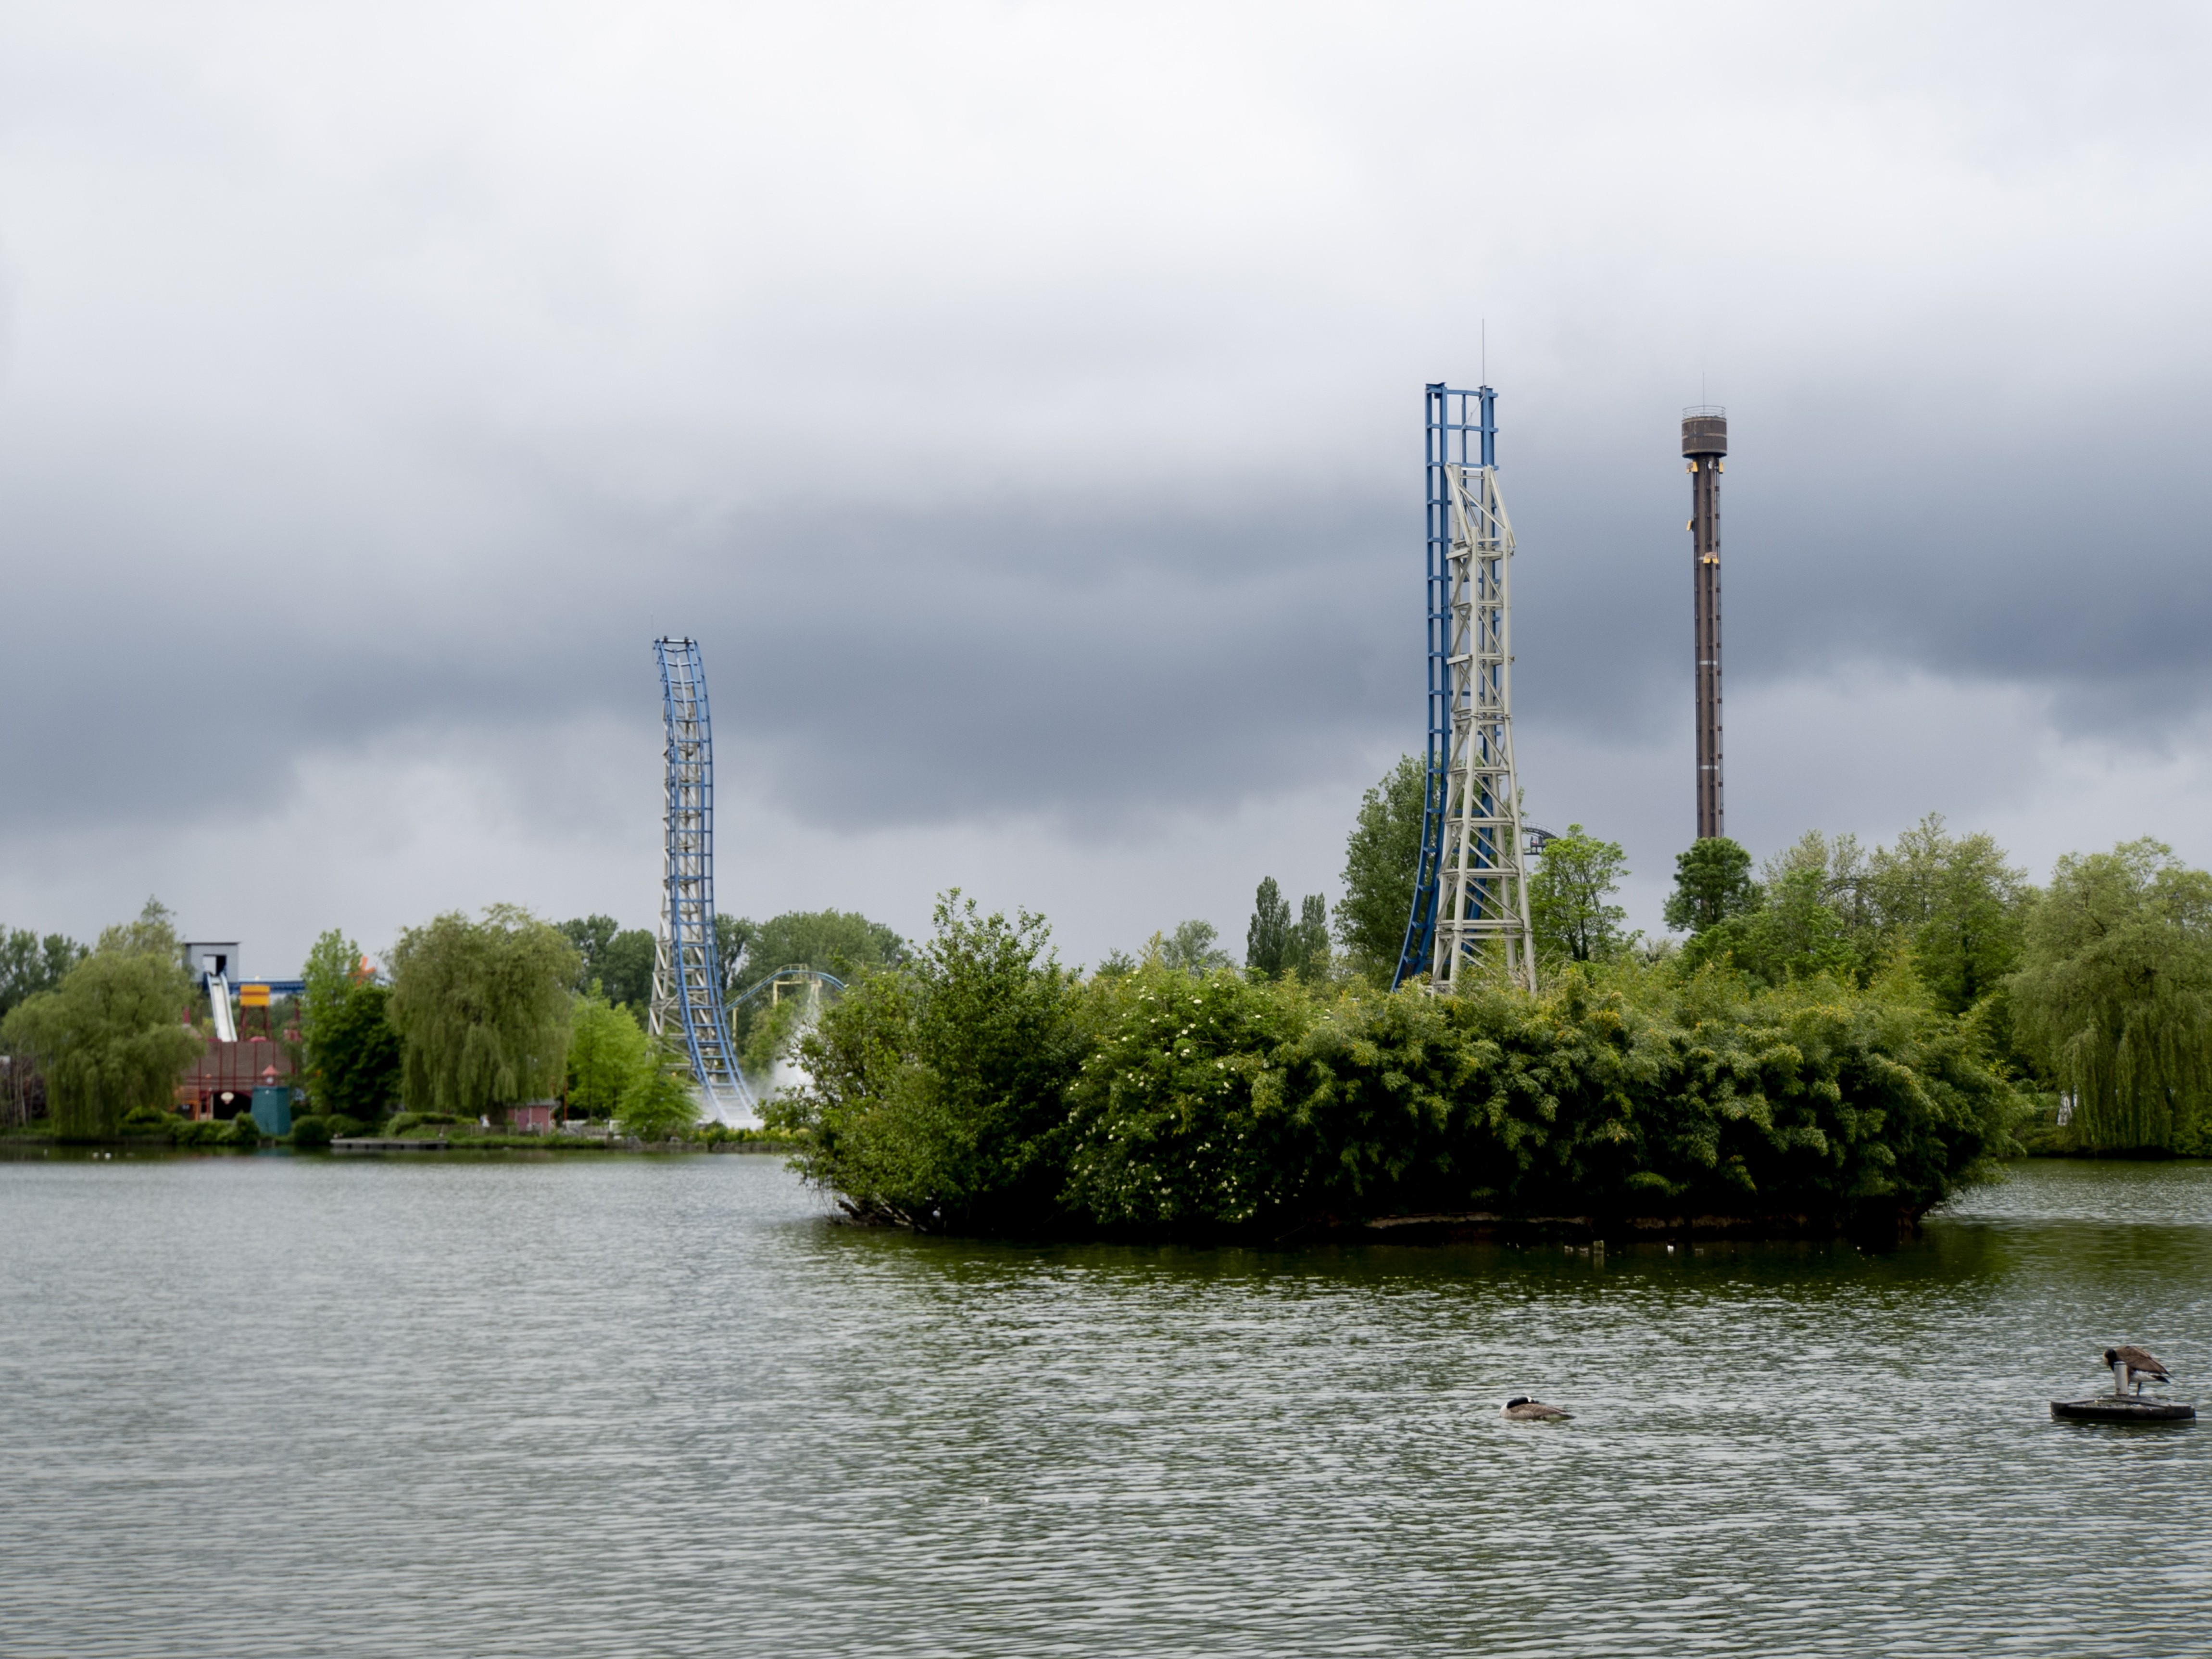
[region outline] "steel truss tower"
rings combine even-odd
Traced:
[[[664,896],[649,1024],[656,1036],[672,1029],[681,1034],[709,1117],[725,1122],[750,1121],[755,1106],[733,1053],[725,1011],[714,920],[712,822],[714,793],[709,707],[701,655],[696,642],[687,638],[661,638],[654,642],[664,690],[666,770],[665,813],[665,843]]]
[[[1698,839],[1723,836],[1720,530],[1720,476],[1728,446],[1725,410],[1717,406],[1700,405],[1685,409],[1682,422],[1682,448],[1692,478],[1692,514],[1688,527],[1692,539],[1696,685],[1697,818]]]
[[[1393,987],[1426,973],[1431,991],[1449,992],[1465,972],[1500,972],[1533,991],[1535,981],[1519,799],[1511,744],[1510,570],[1515,540],[1496,478],[1494,390],[1456,391],[1439,383],[1426,387],[1428,721],[1426,794],[1415,897]]]

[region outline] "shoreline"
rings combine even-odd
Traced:
[[[771,1139],[641,1142],[569,1136],[455,1137],[441,1139],[425,1137],[362,1137],[332,1140],[327,1147],[298,1148],[274,1139],[258,1147],[179,1146],[166,1137],[119,1137],[98,1140],[19,1134],[0,1135],[0,1158],[46,1155],[52,1152],[219,1158],[279,1154],[300,1158],[384,1156],[427,1153],[654,1155],[727,1153],[744,1154],[787,1154],[801,1149],[799,1142]]]

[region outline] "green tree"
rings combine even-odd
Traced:
[[[360,946],[337,929],[319,935],[303,965],[299,1009],[302,1029],[302,1079],[315,1114],[341,1113],[368,1121],[381,1117],[397,1097],[401,1045],[388,1021],[388,990],[374,985]]]
[[[1942,1006],[1955,1014],[2001,991],[2018,962],[2029,884],[2025,872],[2008,866],[2004,851],[1985,833],[1955,837],[1946,832],[1942,815],[1933,814],[1899,836],[1893,848],[1877,848],[1869,861],[1863,884],[1869,908],[1881,928],[1910,945],[1916,970]]]
[[[686,1052],[673,1037],[665,1036],[651,1042],[647,1061],[624,1089],[618,1110],[618,1122],[623,1133],[645,1140],[667,1139],[696,1124],[702,1111]]]
[[[736,926],[749,932],[745,956],[746,988],[786,966],[802,966],[848,978],[861,970],[892,967],[907,959],[907,944],[896,931],[859,913],[827,910],[784,913],[757,926],[740,919]]]
[[[602,978],[605,954],[621,928],[614,917],[600,913],[572,919],[556,924],[559,930],[578,951],[580,962],[580,980],[575,988],[580,994],[592,981]]]
[[[32,995],[57,988],[67,972],[88,954],[86,947],[57,933],[42,939],[28,929],[0,929],[0,1018]]]
[[[1566,835],[1549,839],[1528,884],[1532,919],[1538,951],[1548,957],[1581,962],[1607,960],[1626,948],[1628,941],[1621,928],[1627,915],[1624,908],[1610,902],[1628,871],[1622,846],[1588,836],[1580,823],[1573,823]]]
[[[1669,929],[1698,933],[1728,919],[1756,909],[1760,899],[1759,886],[1750,878],[1751,856],[1741,845],[1726,836],[1699,839],[1677,858],[1676,886],[1664,906],[1664,922]]]
[[[1427,787],[1426,762],[1408,754],[1364,795],[1346,848],[1343,893],[1335,908],[1335,931],[1357,970],[1386,983],[1394,973],[1402,948],[1416,890]]]
[[[559,931],[578,951],[579,965],[572,988],[580,993],[597,981],[611,1003],[640,1010],[649,1007],[655,955],[655,935],[647,929],[621,929],[613,917],[595,915],[559,923]]]
[[[2015,1036],[2075,1099],[2073,1124],[2077,1137],[2095,1149],[2169,1148],[2196,1127],[2212,1083],[2212,874],[2187,867],[2163,843],[2142,838],[2108,853],[2060,858],[2049,888],[2027,907],[2020,967],[2009,980]]]
[[[387,1116],[398,1103],[402,1086],[404,1046],[389,1018],[392,989],[363,975],[349,982],[337,1006],[325,1013],[307,1044],[310,1091],[319,1091],[319,1109],[372,1123]]]
[[[1778,866],[1772,880],[1759,889],[1761,901],[1755,908],[1730,915],[1696,933],[1675,958],[1684,970],[1692,971],[1709,963],[1728,963],[1762,986],[1778,987],[1795,980],[1829,975],[1859,983],[1866,979],[1865,939],[1853,933],[1841,913],[1829,902],[1830,890],[1823,867],[1804,864]]]
[[[1249,924],[1245,963],[1247,970],[1260,980],[1280,979],[1288,966],[1294,924],[1288,902],[1281,895],[1278,883],[1272,876],[1262,878],[1256,891],[1254,913]]]
[[[68,970],[54,989],[33,993],[0,1020],[0,1044],[35,1058],[46,1077],[50,1114],[56,1133],[65,1138],[110,1138],[133,1109],[170,1107],[181,1070],[203,1049],[203,1040],[181,1018],[190,1005],[191,985],[168,911],[150,898],[137,921],[105,929],[95,949]]]
[[[573,1017],[573,983],[579,953],[563,933],[518,907],[495,904],[478,923],[454,912],[402,933],[389,957],[393,985],[387,1015],[404,1043],[403,1091],[410,1108],[474,1117],[492,1107],[552,1096],[563,1081]]]
[[[1154,935],[1149,952],[1170,968],[1185,973],[1202,975],[1232,965],[1227,954],[1218,947],[1218,931],[1211,922],[1192,918],[1179,923],[1170,935]]]
[[[1286,970],[1305,982],[1316,982],[1327,975],[1330,959],[1330,939],[1326,896],[1316,894],[1304,896],[1301,902],[1300,921],[1291,927],[1286,949]]]
[[[773,1099],[763,1115],[771,1125],[805,1132],[800,1166],[813,1180],[835,1187],[852,1210],[933,1231],[963,1229],[984,1214],[1009,1225],[1054,1213],[1061,1173],[1047,1146],[1066,1115],[1061,1093],[1082,1059],[1073,982],[1054,958],[1042,917],[982,915],[955,890],[937,902],[933,939],[904,964],[861,978],[800,1042],[811,1087]]]
[[[319,1019],[341,1005],[356,980],[365,974],[364,958],[356,943],[336,928],[323,933],[312,946],[302,969],[303,989],[300,999],[301,1019],[311,1045],[314,1029]]]
[[[651,1041],[629,1008],[611,1004],[596,981],[577,999],[568,1060],[567,1103],[571,1113],[592,1118],[611,1118],[620,1109],[623,1098],[653,1061]]]

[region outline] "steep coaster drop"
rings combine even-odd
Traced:
[[[757,1122],[756,1103],[739,1068],[730,1037],[714,926],[712,823],[714,791],[709,709],[701,653],[695,640],[664,636],[654,643],[663,684],[665,735],[665,866],[663,902],[648,1024],[655,1036],[672,1030],[682,1036],[708,1120],[747,1127]]]

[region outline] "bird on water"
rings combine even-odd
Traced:
[[[2129,1344],[2105,1350],[2104,1358],[2106,1364],[2118,1373],[2121,1367],[2125,1367],[2124,1378],[2133,1382],[2136,1394],[2139,1395],[2142,1380],[2147,1379],[2166,1383],[2172,1380],[2166,1366],[2143,1349]]]
[[[1501,1413],[1507,1419],[1519,1421],[1546,1421],[1571,1419],[1572,1413],[1524,1396],[1515,1396],[1506,1401]]]

